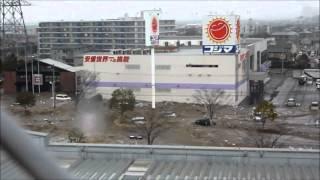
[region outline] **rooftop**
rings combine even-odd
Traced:
[[[287,32],[276,32],[272,33],[272,36],[280,36],[284,35],[289,36],[296,36],[300,35],[296,32],[291,31]]]
[[[73,66],[68,65],[64,63],[60,62],[56,60],[47,58],[48,59],[44,59],[38,60],[41,62],[46,64],[55,66],[56,67],[70,72],[74,72],[76,71]]]
[[[44,144],[40,143],[39,146],[45,146],[46,151],[56,158],[56,161],[60,167],[65,169],[77,179],[138,179],[138,177],[143,177],[150,180],[157,179],[244,179],[249,180],[253,179],[257,180],[268,179],[306,179],[315,180],[320,178],[319,173],[319,161],[320,159],[319,150],[295,149],[279,149],[245,148],[204,147],[186,146],[133,145],[92,144],[68,144],[54,143]],[[1,158],[1,177],[13,178],[22,177],[27,177],[26,173],[19,168],[17,164],[11,163],[10,158]],[[38,138],[46,138],[48,136],[34,133],[30,135]],[[15,168],[15,172],[10,170]]]

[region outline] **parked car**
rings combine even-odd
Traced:
[[[317,120],[313,120],[315,121],[310,123],[309,121],[309,123],[305,123],[305,125],[310,126],[320,127],[320,120],[319,119]]]
[[[210,119],[208,118],[202,118],[204,119],[199,119],[195,121],[196,126],[197,125],[204,126],[210,126],[211,124]]]
[[[65,94],[57,94],[56,96],[56,100],[63,101],[68,101],[72,100],[71,97]],[[50,98],[53,99],[53,97]]]
[[[142,140],[144,138],[142,136],[138,135],[139,136],[131,135],[130,134],[129,139],[131,139]]]
[[[132,120],[131,121],[136,124],[145,124],[145,118],[143,117],[134,117],[130,119]]]
[[[320,83],[318,83],[317,85],[316,83],[316,87],[319,91],[320,89]]]
[[[141,107],[139,108],[144,107],[144,103],[140,102],[136,103],[135,102],[135,107]]]
[[[304,85],[306,81],[302,80],[304,79],[299,79],[298,81],[299,85]]]
[[[15,102],[10,105],[11,106],[16,106],[21,104],[19,102]]]
[[[311,78],[307,78],[306,83],[308,85],[312,85],[313,83],[313,79]]]
[[[287,101],[286,105],[289,107],[295,107],[300,106],[300,104],[296,102],[297,101],[293,98],[289,98]]]
[[[313,101],[310,106],[310,110],[319,110],[319,102],[315,101]]]
[[[171,111],[165,111],[167,112],[162,112],[159,114],[163,117],[170,118],[176,118],[176,113]]]
[[[260,112],[254,112],[253,115],[253,119],[254,121],[258,121],[258,122],[262,121],[262,113]]]

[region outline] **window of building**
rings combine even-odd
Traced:
[[[140,65],[138,64],[128,64],[124,67],[127,69],[134,70],[139,70],[140,69]]]
[[[218,65],[208,65],[194,64],[188,64],[185,66],[189,68],[190,67],[196,67],[194,68],[201,67],[214,68],[218,68]]]
[[[252,70],[253,72],[254,66],[254,56],[252,54],[250,57],[250,70]]]
[[[171,68],[171,66],[169,65],[156,65],[155,69],[158,70],[170,70]]]

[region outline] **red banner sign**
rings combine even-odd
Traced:
[[[128,63],[129,61],[129,56],[115,56],[99,55],[85,55],[84,58],[84,62],[88,63],[97,62],[115,62]]]
[[[247,52],[244,52],[239,55],[239,59],[241,62],[247,60],[247,59],[249,55],[249,51],[245,51]]]

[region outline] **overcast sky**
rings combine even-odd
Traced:
[[[264,20],[275,20],[293,18],[300,16],[309,16],[319,14],[319,1],[306,0],[294,1],[278,1],[274,0],[264,1],[249,1],[241,0],[224,2],[222,1],[168,1],[149,1],[145,0],[141,1],[123,1],[100,0],[92,1],[81,0],[65,1],[61,0],[57,1],[37,0],[28,0],[33,6],[25,7],[23,8],[26,24],[34,24],[40,21],[69,20],[97,20],[121,17],[126,13],[130,16],[137,16],[139,11],[156,8],[162,8],[162,19],[175,19],[179,21],[192,20],[201,20],[203,16],[210,13],[215,14],[228,14],[232,13],[240,15],[242,20],[250,18]]]

